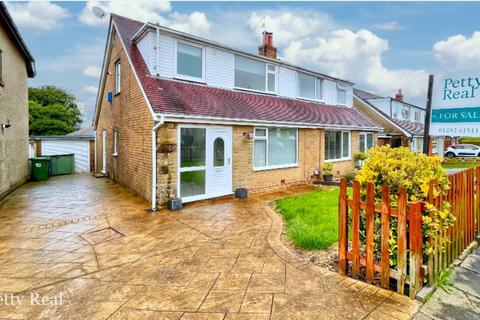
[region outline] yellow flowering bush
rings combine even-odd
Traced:
[[[399,188],[404,187],[409,201],[427,201],[430,181],[435,181],[433,192],[434,196],[446,194],[449,184],[446,172],[442,167],[440,158],[428,156],[420,153],[416,153],[405,147],[393,148],[387,145],[374,148],[369,150],[363,165],[358,171],[355,177],[364,188],[369,181],[375,185],[375,202],[381,203],[382,185],[391,185],[391,206],[396,208],[398,199],[397,195]],[[423,218],[423,231],[425,238],[435,234],[442,225],[442,232],[456,220],[449,210],[449,204],[445,202],[444,206],[438,209],[427,203]],[[396,266],[397,246],[396,240],[397,230],[396,220],[392,219],[391,224],[390,255],[391,265]],[[374,229],[375,241],[374,251],[376,259],[380,257],[380,223],[380,219],[376,216]],[[424,253],[429,254],[433,253],[432,249],[425,245]],[[364,240],[362,233],[360,238]]]

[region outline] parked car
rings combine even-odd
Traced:
[[[452,145],[447,148],[445,155],[450,158],[457,157],[480,157],[480,147],[475,145],[469,144],[459,144],[455,145]]]

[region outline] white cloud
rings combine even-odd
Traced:
[[[99,89],[95,86],[85,86],[84,89],[84,91],[92,94],[97,94],[98,90]]]
[[[93,65],[87,65],[82,71],[83,74],[89,77],[98,78],[100,77],[101,72],[101,68],[97,66]]]
[[[328,15],[317,11],[303,10],[282,10],[276,11],[271,11],[253,12],[250,17],[248,23],[251,29],[254,30],[256,35],[260,37],[263,29],[274,33],[274,44],[280,46],[288,44],[291,41],[306,37],[317,36],[324,34],[330,30],[335,26],[333,19]]]
[[[9,11],[17,24],[22,28],[29,30],[38,32],[51,30],[60,27],[59,21],[70,16],[67,10],[60,6],[47,1],[31,1],[26,3],[8,3]]]
[[[463,69],[480,68],[480,31],[477,31],[469,38],[463,35],[458,35],[450,36],[445,40],[437,42],[433,45],[433,49],[435,57],[444,67],[451,69],[456,69],[458,70]]]
[[[194,12],[190,14],[182,14],[175,12],[171,12],[171,6],[169,1],[163,0],[158,1],[142,0],[134,1],[115,1],[103,2],[91,1],[87,2],[78,19],[83,23],[90,26],[105,26],[108,22],[108,14],[112,13],[127,17],[138,21],[155,23],[182,31],[199,35],[206,35],[210,29],[210,25],[204,12]],[[102,20],[93,14],[92,9],[95,6],[99,7],[104,10],[107,14]]]
[[[374,28],[377,29],[386,31],[390,31],[395,30],[404,29],[405,27],[401,25],[396,21],[389,21],[391,22],[387,22],[374,25]]]

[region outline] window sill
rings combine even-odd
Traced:
[[[113,153],[112,156],[117,157],[118,155],[118,153]]]
[[[306,98],[298,96],[296,96],[296,99],[306,101],[320,103],[325,104],[325,101],[323,100],[314,99]]]
[[[350,157],[346,158],[342,158],[336,159],[324,160],[325,163],[332,163],[339,162],[350,161],[353,159]]]
[[[245,88],[239,87],[234,86],[233,88],[234,90],[250,92],[263,94],[270,95],[275,96],[273,95],[278,95],[277,92],[264,91],[252,89]]]
[[[271,166],[261,167],[254,167],[253,170],[254,172],[259,171],[264,171],[282,169],[293,168],[298,167],[298,166],[297,162],[296,164],[284,165]]]
[[[179,80],[193,82],[202,84],[206,84],[206,82],[204,78],[198,78],[186,76],[181,75],[177,74],[174,77],[174,79]]]
[[[116,96],[120,95],[121,92],[118,92],[114,93],[114,96]]]

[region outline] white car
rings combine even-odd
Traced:
[[[475,145],[467,144],[459,144],[455,145],[452,145],[447,148],[445,155],[450,158],[457,157],[480,157],[480,147]]]

